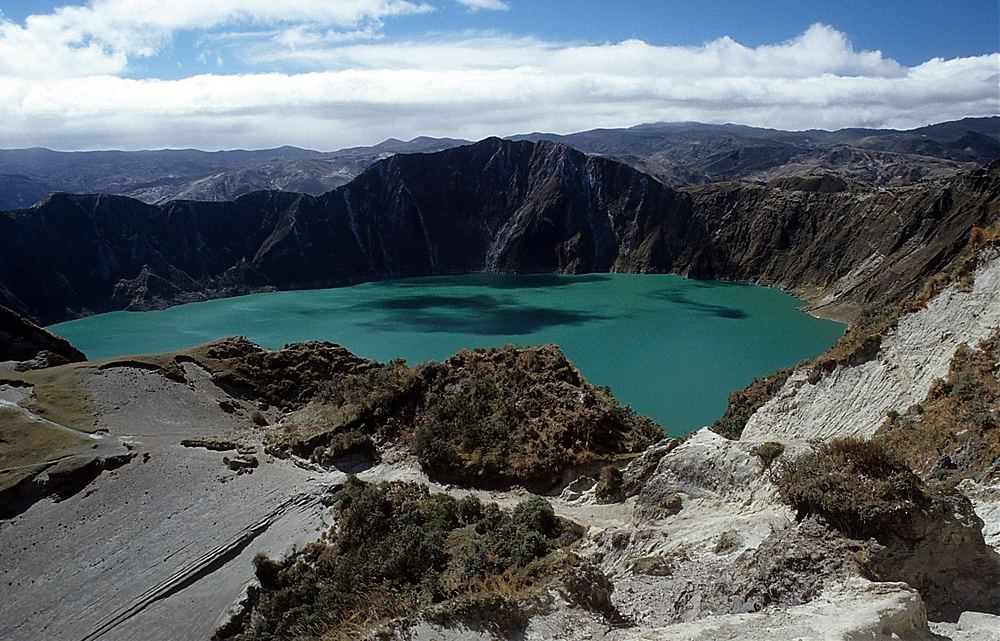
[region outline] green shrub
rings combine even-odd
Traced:
[[[770,441],[757,444],[751,449],[751,453],[760,459],[762,466],[765,470],[769,469],[772,465],[784,452],[785,448],[783,443]]]
[[[474,494],[469,494],[458,501],[458,508],[460,517],[465,524],[473,524],[479,521],[483,515],[483,506],[480,500]]]
[[[433,604],[455,604],[441,616],[470,617],[474,612],[492,628],[506,631],[520,620],[514,596],[549,578],[552,570],[543,560],[581,536],[582,528],[557,517],[548,502],[535,497],[506,512],[494,504],[482,505],[474,496],[457,500],[445,494],[430,494],[425,486],[399,482],[370,485],[352,478],[334,498],[337,526],[324,541],[312,544],[280,562],[258,554],[253,563],[260,583],[252,613],[240,617],[244,624],[224,626],[230,640],[257,641],[285,638],[308,639],[349,638],[392,617],[406,616]]]
[[[886,448],[882,443],[854,438],[836,439],[783,465],[778,481],[778,489],[783,500],[795,509],[800,520],[810,515],[819,515],[847,536],[862,539],[892,532],[905,533],[911,517],[928,502],[923,483],[910,469],[902,458]]]
[[[962,372],[956,378],[951,388],[950,395],[954,398],[964,401],[971,401],[983,396],[987,393],[984,385],[977,374],[973,372]]]

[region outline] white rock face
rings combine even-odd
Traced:
[[[983,533],[985,542],[1000,554],[1000,481],[995,481],[990,484],[984,484],[968,479],[961,482],[957,487],[963,494],[969,498],[977,515],[984,521]]]
[[[622,612],[638,623],[638,628],[607,638],[636,640],[767,639],[933,639],[919,593],[902,584],[872,583],[859,578],[839,579],[818,598],[804,605],[767,608],[754,614],[715,614],[718,579],[739,590],[741,577],[726,577],[727,568],[744,554],[754,553],[769,535],[785,532],[794,537],[794,515],[778,498],[771,478],[751,449],[765,440],[785,443],[787,455],[805,450],[811,441],[847,435],[871,437],[890,410],[901,411],[924,399],[935,379],[945,376],[959,344],[977,345],[1000,330],[1000,255],[984,256],[970,293],[949,287],[922,310],[902,318],[891,335],[885,338],[876,360],[856,366],[838,368],[812,385],[805,369],[793,373],[778,395],[750,419],[741,441],[731,441],[704,429],[662,458],[654,473],[646,480],[626,522],[595,535],[583,551],[594,554],[617,588],[611,597]],[[986,521],[986,534],[991,545],[1000,544],[1000,495],[994,487],[968,483],[978,515]],[[723,533],[732,533],[737,544],[731,552],[720,554],[716,547]],[[646,561],[652,572],[635,572],[636,562]],[[683,507],[675,511],[678,496]]]
[[[761,467],[759,459],[751,453],[752,444],[729,440],[705,428],[692,435],[687,441],[664,457],[638,497],[635,524],[656,526],[663,530],[671,548],[705,548],[713,546],[723,531],[736,529],[749,547],[754,547],[774,529],[785,526],[793,520],[793,513],[778,500],[775,486]],[[647,510],[657,499],[675,492],[682,496],[684,508],[676,515],[657,523],[655,515]]]
[[[628,631],[615,638],[624,641],[870,641],[928,641],[941,638],[929,633],[925,609],[918,594],[903,583],[873,583],[860,579],[854,579],[824,593],[821,597],[807,604],[785,609],[766,610],[759,613],[710,617],[693,622],[667,626],[654,630]]]
[[[944,637],[930,633],[924,606],[917,592],[900,583],[874,583],[858,578],[833,587],[808,604],[787,608],[768,609],[757,613],[705,617],[696,621],[653,627],[645,625],[616,630],[591,614],[568,606],[556,597],[549,612],[533,618],[523,637],[527,641],[878,641],[943,641]],[[500,638],[480,630],[463,627],[445,628],[424,622],[408,629],[405,638],[409,641],[484,641]],[[992,637],[958,636],[954,639],[992,641]],[[948,627],[949,633],[961,625]],[[982,624],[970,621],[969,626]]]
[[[957,623],[931,623],[931,629],[936,633],[947,637],[954,641],[1000,641],[1000,617],[984,613],[974,612],[963,612]]]
[[[1000,616],[976,612],[964,612],[960,617],[958,623],[958,630],[967,634],[976,634],[981,641],[1000,641]]]
[[[961,292],[952,285],[927,304],[926,308],[901,318],[896,328],[884,340],[876,359],[853,367],[839,367],[816,383],[808,383],[806,370],[800,368],[786,382],[778,394],[750,418],[743,433],[742,441],[776,440],[786,442],[804,441],[852,435],[870,438],[890,411],[901,412],[924,399],[934,380],[945,376],[956,349],[964,342],[974,347],[1000,330],[1000,259],[994,254],[985,257],[976,273],[972,292]]]

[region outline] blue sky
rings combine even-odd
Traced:
[[[726,35],[748,46],[780,42],[799,35],[816,22],[827,24],[847,34],[858,49],[879,49],[904,64],[915,64],[934,57],[955,57],[991,53],[1000,49],[1000,13],[997,0],[735,0],[713,1],[683,0],[510,0],[510,11],[469,13],[451,5],[442,17],[428,14],[409,17],[401,27],[408,30],[473,29],[494,29],[516,33],[530,33],[549,39],[596,42],[641,39],[657,45],[698,45]]]
[[[0,0],[0,147],[43,145],[59,148],[254,147],[289,144],[326,149],[422,135],[477,137],[541,130],[564,131],[663,120],[731,122],[796,129],[853,126],[913,127],[941,120],[1000,113],[1000,19],[997,0],[838,2],[644,0],[613,2],[590,0],[274,0]]]

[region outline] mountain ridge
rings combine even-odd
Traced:
[[[727,180],[769,181],[777,178],[827,173],[861,183],[895,185],[950,176],[1000,157],[1000,116],[939,123],[908,131],[865,129],[786,131],[734,124],[676,123],[647,123],[621,129],[603,128],[569,134],[534,133],[509,136],[511,140],[550,140],[564,142],[589,154],[610,156],[675,187]],[[461,139],[418,136],[406,142],[391,138],[371,146],[353,147],[327,152],[289,146],[259,150],[227,150],[210,152],[191,149],[61,152],[40,148],[0,150],[0,173],[22,176],[18,181],[0,181],[0,210],[32,206],[44,191],[125,194],[155,205],[174,199],[229,200],[249,192],[264,189],[280,189],[320,195],[351,180],[372,164],[392,154],[437,151],[470,143]],[[29,181],[33,188],[23,189],[24,181]]]
[[[742,280],[779,286],[807,297],[828,315],[848,319],[863,306],[912,293],[921,277],[940,269],[959,253],[970,229],[990,223],[1000,200],[1000,163],[952,178],[908,187],[822,192],[743,184],[723,184],[676,191],[624,164],[547,141],[535,143],[489,138],[479,143],[428,154],[398,154],[375,164],[351,183],[320,196],[274,191],[254,192],[226,202],[172,201],[156,207],[123,196],[54,194],[34,208],[0,214],[0,303],[44,323],[115,309],[150,309],[183,302],[268,290],[327,287],[390,277],[472,272],[670,272],[698,278]],[[841,224],[847,216],[862,221],[863,237]],[[872,249],[867,237],[879,239]]]

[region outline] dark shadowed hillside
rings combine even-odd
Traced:
[[[994,219],[1000,194],[1000,164],[942,181],[887,190],[819,191],[746,185],[720,185],[678,192],[625,165],[550,142],[514,142],[495,139],[432,154],[398,155],[374,165],[350,184],[319,197],[283,192],[255,192],[230,202],[174,201],[157,207],[124,197],[54,195],[34,208],[0,214],[0,302],[45,323],[111,309],[145,309],[186,301],[278,288],[320,287],[387,277],[468,272],[670,272],[699,277],[750,280],[793,289],[823,303],[836,303],[833,313],[848,314],[859,304],[897,298],[948,263],[961,249],[970,229]]]
[[[85,355],[74,347],[67,341],[50,333],[5,307],[0,306],[0,361],[28,361],[42,355],[46,364],[60,364],[85,360]]]
[[[399,155],[379,163],[350,184],[320,197],[282,192],[255,192],[231,202],[211,203],[176,201],[156,207],[123,197],[54,195],[34,208],[0,216],[3,260],[0,269],[0,300],[46,322],[86,313],[126,307],[139,308],[273,287],[286,288],[320,286],[391,276],[476,271],[600,271],[637,268],[653,263],[678,271],[690,264],[704,232],[690,214],[690,199],[617,162],[587,156],[561,145],[492,140],[435,154]]]

